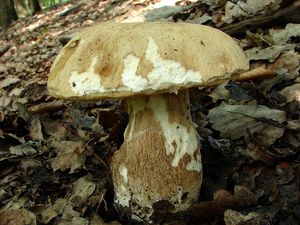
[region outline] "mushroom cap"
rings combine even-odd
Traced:
[[[58,98],[67,99],[95,100],[103,98],[118,98],[139,95],[150,95],[155,93],[174,92],[178,90],[196,86],[206,86],[220,83],[225,80],[233,78],[239,72],[248,69],[248,62],[242,50],[230,36],[216,29],[207,26],[192,24],[159,22],[161,23],[102,23],[84,30],[78,34],[64,47],[55,60],[52,66],[48,82],[48,88],[49,94]]]

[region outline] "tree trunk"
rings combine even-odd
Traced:
[[[16,20],[18,17],[16,11],[14,7],[14,3],[13,0],[0,0],[0,26],[6,29],[8,28],[12,21]]]
[[[40,0],[30,0],[30,5],[32,10],[32,14],[36,14],[37,12],[41,11],[41,7],[39,1]]]
[[[24,0],[14,0],[15,6],[15,8],[19,16],[26,16],[27,12],[28,12],[25,5]]]
[[[14,1],[12,0],[8,0],[8,10],[11,20],[11,21],[19,19],[18,18],[18,16],[14,6]]]

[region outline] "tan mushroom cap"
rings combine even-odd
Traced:
[[[202,25],[179,23],[103,23],[87,29],[75,36],[63,49],[53,63],[48,82],[49,94],[58,98],[71,99],[94,100],[107,97],[114,98],[126,97],[136,95],[148,95],[158,92],[175,92],[180,89],[196,86],[206,86],[219,83],[233,77],[237,72],[248,69],[248,61],[240,47],[231,37],[216,29]]]

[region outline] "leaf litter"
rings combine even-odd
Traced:
[[[122,143],[127,121],[127,116],[120,102],[107,100],[98,102],[78,103],[58,101],[47,95],[46,84],[51,64],[62,47],[59,40],[71,36],[82,28],[103,21],[143,21],[151,15],[153,20],[165,20],[171,22],[185,22],[203,24],[219,28],[235,37],[247,55],[252,69],[241,75],[237,81],[197,91],[191,95],[193,119],[201,136],[204,178],[199,200],[190,210],[179,217],[161,218],[162,224],[281,224],[295,225],[300,219],[299,183],[300,171],[299,162],[300,134],[299,73],[300,65],[299,42],[299,17],[284,13],[298,11],[299,1],[285,1],[275,0],[253,1],[248,0],[238,1],[179,1],[165,6],[159,1],[78,1],[74,0],[38,14],[15,22],[6,33],[0,31],[0,44],[1,48],[0,67],[0,224],[65,224],[128,224],[133,222],[123,220],[113,206],[113,191],[110,178],[109,159]],[[281,23],[271,22],[265,15],[280,15]]]

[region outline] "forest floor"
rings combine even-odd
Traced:
[[[200,23],[219,28],[236,39],[245,52],[251,64],[251,71],[241,75],[238,81],[230,81],[215,87],[191,90],[191,112],[201,138],[204,178],[199,200],[189,211],[177,215],[164,211],[155,223],[162,224],[269,224],[292,225],[300,224],[300,76],[300,36],[299,1],[262,0],[246,1],[223,1],[213,0],[191,1],[178,1],[176,5],[161,8],[166,1],[83,0],[70,2],[17,21],[5,32],[0,30],[0,225],[23,225],[28,224],[75,225],[124,224],[135,223],[121,216],[113,205],[113,195],[109,167],[109,159],[123,141],[122,135],[127,123],[127,115],[120,101],[105,100],[97,102],[74,102],[57,100],[47,94],[47,79],[52,62],[68,39],[81,29],[103,21],[159,21]]]

